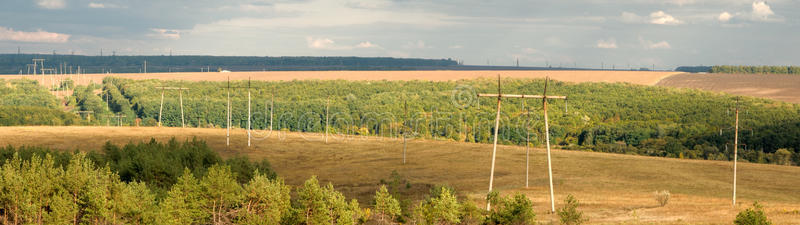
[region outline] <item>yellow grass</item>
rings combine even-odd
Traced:
[[[387,179],[394,169],[412,183],[412,192],[419,194],[436,184],[448,184],[479,204],[487,189],[491,145],[422,140],[411,140],[408,147],[408,164],[402,165],[402,142],[391,138],[333,137],[327,145],[319,134],[297,133],[255,133],[252,147],[247,147],[245,130],[234,130],[230,148],[225,147],[225,129],[164,128],[65,127],[2,127],[0,131],[0,145],[34,145],[65,149],[95,150],[107,141],[119,144],[153,138],[164,140],[174,137],[180,140],[195,137],[203,139],[224,156],[246,155],[254,159],[268,158],[276,170],[289,184],[298,185],[311,176],[316,175],[324,182],[333,182],[337,189],[365,204],[369,202],[381,179]],[[600,153],[554,150],[553,155],[557,209],[567,194],[573,194],[584,204],[579,208],[590,218],[589,223],[610,224],[628,223],[685,224],[730,224],[738,213],[757,199],[766,206],[767,215],[777,224],[800,224],[800,167],[783,166],[743,163],[739,163],[738,199],[736,208],[731,206],[731,162],[673,159]],[[534,201],[536,214],[541,222],[557,221],[557,216],[549,213],[545,153],[541,148],[532,151],[530,188],[524,188],[524,148],[513,146],[501,146],[498,151],[495,188],[505,194],[524,193]],[[659,207],[654,197],[656,190],[668,190],[673,194],[666,207]]]
[[[439,71],[283,71],[253,72],[240,72],[220,73],[216,72],[206,73],[193,72],[177,73],[150,73],[146,74],[140,73],[118,74],[88,74],[68,76],[79,84],[85,85],[89,82],[100,83],[104,77],[108,76],[135,79],[152,79],[198,81],[226,81],[229,76],[231,80],[246,80],[250,78],[254,80],[271,81],[312,80],[316,79],[321,80],[416,80],[447,81],[480,78],[494,78],[499,74],[506,78],[542,78],[549,76],[555,80],[570,82],[625,82],[644,85],[654,85],[664,78],[673,75],[683,73],[679,72],[624,71],[453,71],[441,70]],[[51,76],[9,75],[1,77],[7,79],[16,79],[20,78],[37,79],[43,84],[49,85]]]

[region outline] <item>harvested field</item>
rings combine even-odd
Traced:
[[[394,169],[411,183],[408,193],[413,196],[426,192],[429,187],[436,184],[450,184],[462,194],[477,201],[484,196],[487,187],[491,145],[443,141],[411,140],[408,146],[408,164],[402,165],[402,142],[396,139],[384,139],[357,137],[333,137],[327,145],[319,134],[301,133],[256,133],[252,148],[246,147],[246,133],[241,129],[233,131],[230,150],[225,147],[225,129],[126,127],[1,127],[0,132],[0,145],[33,145],[72,150],[91,150],[100,148],[106,141],[119,144],[153,138],[163,140],[175,137],[180,140],[195,137],[202,139],[224,156],[246,155],[254,159],[268,158],[276,170],[289,184],[298,185],[311,176],[316,175],[324,182],[332,181],[335,187],[350,197],[358,198],[363,205],[369,202],[381,179],[388,179]],[[590,218],[589,223],[609,224],[630,223],[682,224],[695,223],[730,224],[737,213],[757,199],[765,205],[767,214],[776,224],[800,224],[800,167],[739,163],[738,199],[736,208],[730,206],[731,162],[674,159],[599,153],[555,150],[553,155],[556,197],[556,207],[560,207],[566,194],[574,194],[583,204],[580,209]],[[539,222],[557,222],[557,215],[549,214],[545,152],[540,149],[533,150],[531,164],[531,188],[524,188],[524,148],[513,146],[500,146],[498,153],[495,181],[495,188],[505,194],[520,192],[533,199]],[[653,196],[656,190],[669,190],[673,195],[665,207],[659,207]]]
[[[230,75],[230,80],[246,80],[251,77],[253,80],[274,81],[305,80],[315,79],[324,80],[419,80],[444,81],[480,78],[494,78],[499,74],[506,78],[542,78],[549,76],[555,80],[570,82],[625,82],[644,85],[653,85],[663,78],[682,72],[620,71],[269,71],[267,72],[240,72],[220,73],[216,72],[206,73],[195,72],[183,73],[155,73],[143,74],[139,73],[129,74],[93,74],[73,75],[73,79],[79,84],[85,84],[89,82],[100,83],[104,77],[110,76],[134,79],[153,79],[199,81],[226,81]],[[31,79],[38,79],[44,84],[53,83],[47,78],[43,81],[41,76],[19,75],[7,75],[0,78],[11,79],[16,79],[24,77]]]
[[[765,98],[792,103],[800,103],[800,75],[778,74],[691,74],[687,73],[670,76],[663,79],[655,85],[659,86],[700,89],[702,90],[722,92],[737,95],[741,95]]]

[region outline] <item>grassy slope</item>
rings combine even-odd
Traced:
[[[408,164],[402,165],[402,142],[396,139],[365,139],[361,137],[332,137],[327,145],[319,134],[275,133],[266,138],[264,133],[254,133],[253,147],[248,148],[245,131],[234,130],[230,148],[225,148],[225,129],[74,127],[2,127],[0,131],[0,145],[41,145],[64,149],[97,149],[105,142],[123,143],[138,140],[198,137],[207,140],[210,146],[227,156],[242,154],[255,158],[267,157],[281,176],[290,184],[299,185],[310,176],[317,174],[322,182],[330,181],[348,196],[358,198],[362,204],[368,204],[381,179],[388,178],[392,170],[396,170],[413,184],[406,192],[417,197],[433,184],[447,183],[474,200],[484,196],[488,183],[491,145],[462,143],[443,141],[410,141],[408,147]],[[665,223],[730,223],[737,213],[755,200],[765,203],[769,216],[779,224],[800,224],[800,205],[800,167],[781,166],[745,163],[739,163],[738,197],[737,208],[730,207],[731,177],[731,162],[690,160],[555,150],[553,155],[557,208],[568,193],[572,193],[584,203],[583,210],[594,223],[648,222]],[[556,220],[555,215],[549,214],[545,153],[542,149],[532,150],[530,188],[524,188],[525,148],[508,146],[502,146],[498,151],[495,188],[506,194],[517,192],[525,193],[534,200],[539,219],[545,221]],[[670,190],[672,198],[666,207],[658,207],[652,193],[658,190]]]

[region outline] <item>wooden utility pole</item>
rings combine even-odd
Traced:
[[[230,79],[228,75],[227,100],[227,115],[226,124],[227,122],[226,146],[228,146],[230,145],[230,141],[231,121],[231,109],[230,90]]]
[[[732,206],[735,207],[736,203],[736,192],[737,172],[738,150],[738,132],[739,104],[739,100],[738,96],[736,100],[735,115],[735,125],[734,144],[734,148],[733,179],[733,183],[732,202]]]
[[[545,120],[545,127],[548,163],[548,170],[550,185],[551,212],[555,212],[553,188],[552,169],[549,136],[549,128],[547,110],[547,99],[566,99],[566,96],[547,96],[547,83],[549,83],[549,76],[547,79],[546,77],[543,95],[536,95],[502,94],[500,81],[500,76],[498,75],[498,94],[478,94],[478,97],[497,97],[497,106],[494,136],[492,159],[489,188],[490,193],[492,189],[494,170],[495,165],[498,136],[501,104],[502,98],[534,98],[543,100],[543,108]],[[487,201],[487,210],[490,210],[490,205]]]
[[[185,123],[183,106],[182,95],[183,90],[189,90],[189,88],[177,87],[157,87],[155,88],[160,89],[162,90],[161,95],[161,101],[160,105],[159,114],[158,126],[161,127],[162,125],[162,116],[163,108],[164,96],[165,90],[178,90],[179,92],[179,98],[181,117],[182,127],[185,128]]]
[[[406,138],[407,132],[407,128],[405,124],[408,117],[407,108],[407,101],[404,100],[404,116],[401,133],[403,142],[403,164],[407,163],[406,162],[407,142]]]
[[[248,143],[248,147],[252,146],[251,145],[251,101],[251,90],[250,92],[251,82],[249,77],[248,79],[248,112],[247,125]]]
[[[118,126],[121,126],[121,118],[125,118],[127,116],[117,113],[119,114],[117,114],[113,116],[110,117],[114,117],[117,118],[118,122]]]
[[[252,116],[251,103],[251,89],[253,89],[251,86],[251,81],[248,77],[248,83],[247,87],[230,87],[230,79],[228,76],[228,85],[227,89],[228,89],[227,93],[228,97],[228,111],[227,116],[228,114],[227,122],[228,126],[227,127],[227,138],[226,145],[229,146],[230,144],[230,138],[231,124],[232,114],[231,109],[232,111],[230,96],[230,89],[247,88],[248,90],[248,110],[247,127],[248,143],[248,147],[252,146],[251,145],[251,120]]]

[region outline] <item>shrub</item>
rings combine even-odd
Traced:
[[[571,194],[566,197],[564,207],[557,210],[557,214],[559,215],[561,223],[563,224],[572,225],[582,224],[584,222],[588,220],[583,217],[583,213],[577,210],[580,204],[578,200]]]
[[[493,225],[495,224],[514,225],[534,224],[536,216],[532,209],[533,204],[524,194],[517,194],[513,197],[499,197],[498,192],[493,192],[488,195],[487,200],[490,201],[493,207],[489,213],[485,223]]]
[[[763,206],[756,201],[753,204],[752,208],[749,208],[737,214],[735,221],[734,219],[734,224],[739,225],[771,225],[772,223],[766,216],[763,210]]]
[[[663,207],[664,206],[668,203],[670,196],[670,195],[669,191],[665,190],[661,190],[663,191],[657,191],[655,194],[655,199],[659,204],[659,205]]]

